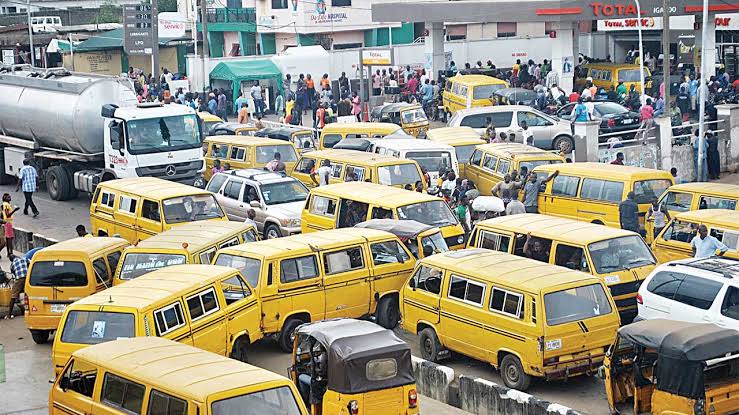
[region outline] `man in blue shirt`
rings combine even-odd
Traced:
[[[705,225],[701,224],[698,228],[698,235],[691,240],[691,245],[693,257],[697,259],[711,257],[715,255],[721,256],[728,251],[728,247],[721,242],[715,237],[708,235],[708,231]]]
[[[422,95],[422,105],[425,107],[427,103],[431,101],[433,98],[433,88],[430,84],[430,83],[429,79],[426,79],[424,85],[422,86],[420,91]]]
[[[695,79],[695,75],[691,73],[690,77],[690,81],[688,83],[688,94],[690,98],[691,107],[691,111],[694,112],[696,111],[698,90],[699,85],[699,81]]]
[[[215,96],[215,94],[211,93],[210,92],[209,99],[207,106],[208,112],[212,114],[213,115],[217,115],[217,102]]]
[[[25,198],[25,202],[23,211],[24,215],[28,215],[29,206],[33,214],[34,218],[38,216],[39,212],[32,199],[33,194],[38,188],[37,180],[38,176],[36,169],[30,165],[29,159],[23,159],[23,167],[19,170],[18,181],[16,187],[17,192],[21,187]]]

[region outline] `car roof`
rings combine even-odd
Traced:
[[[412,160],[396,158],[391,156],[353,150],[335,149],[322,150],[312,151],[304,154],[303,157],[312,158],[321,160],[326,159],[344,162],[353,162],[362,163],[370,165],[397,164],[411,164],[416,163]]]
[[[245,136],[233,135],[220,135],[216,136],[210,136],[206,137],[205,142],[209,144],[226,144],[248,146],[280,145],[290,145],[292,144],[283,140],[261,137]]]
[[[533,171],[544,171],[550,173],[559,170],[561,175],[573,174],[588,177],[596,175],[605,179],[621,180],[640,179],[644,178],[653,179],[664,179],[675,180],[668,171],[631,166],[614,165],[605,163],[593,162],[578,162],[576,163],[569,163],[537,166]]]
[[[675,218],[680,220],[704,223],[708,223],[712,225],[717,225],[722,227],[726,227],[730,229],[739,230],[739,211],[724,209],[703,209],[699,210],[682,212],[675,214]]]
[[[99,252],[104,251],[110,248],[126,246],[130,244],[124,239],[116,237],[79,237],[58,242],[42,249],[37,253],[41,256],[52,255],[65,251],[72,251],[79,252],[88,256],[92,256]]]
[[[393,234],[381,230],[354,228],[343,228],[309,233],[292,235],[287,237],[257,241],[224,248],[219,250],[219,254],[246,255],[252,255],[263,257],[279,256],[289,252],[299,252],[312,253],[319,249],[331,249],[378,239],[395,238]]]
[[[104,190],[108,189],[117,191],[121,191],[137,195],[141,195],[156,200],[160,200],[187,195],[198,195],[205,194],[210,195],[210,193],[202,189],[176,182],[152,177],[138,177],[132,178],[117,179],[103,182],[97,185]]]
[[[398,150],[432,149],[453,151],[453,149],[450,145],[440,142],[422,139],[408,138],[403,138],[399,139],[393,138],[388,138],[386,139],[377,139],[372,141],[373,146],[381,146],[392,149]]]
[[[455,113],[454,117],[472,115],[484,113],[494,113],[516,111],[529,111],[536,110],[532,107],[523,105],[506,105],[488,106],[468,108],[459,110]]]
[[[593,242],[627,236],[636,236],[636,233],[626,230],[591,223],[582,221],[539,214],[527,214],[522,214],[498,217],[481,221],[477,225],[478,229],[495,228],[514,231],[518,233],[526,233],[530,232],[536,236],[566,241],[572,241],[586,245]]]
[[[142,309],[155,305],[174,296],[180,296],[190,292],[195,289],[206,285],[218,279],[232,275],[236,270],[232,268],[213,265],[187,264],[183,265],[175,265],[155,270],[122,284],[111,287],[105,290],[77,300],[75,304],[83,306],[121,306]]]
[[[424,193],[414,192],[399,188],[367,182],[343,182],[316,187],[310,190],[314,194],[336,195],[338,194],[350,199],[366,203],[391,204],[401,206],[416,203],[435,201],[443,201],[438,197]]]
[[[354,122],[352,123],[331,123],[326,125],[322,130],[322,134],[333,133],[337,131],[348,130],[359,132],[376,132],[383,133],[385,132],[390,133],[402,129],[399,125],[391,123],[375,122]]]
[[[692,182],[688,183],[676,184],[670,187],[667,191],[684,191],[705,194],[713,193],[714,194],[730,194],[739,197],[739,185],[735,184],[712,182]]]
[[[531,259],[491,250],[475,248],[446,252],[430,256],[418,261],[422,264],[455,271],[486,282],[503,284],[532,293],[539,293],[547,289],[578,282],[589,283],[595,283],[600,282],[597,278],[585,273]]]
[[[682,259],[673,261],[660,265],[658,269],[663,271],[673,269],[679,269],[688,273],[692,273],[724,283],[728,283],[735,286],[739,286],[739,261],[730,258],[712,257],[699,259],[693,258]]]
[[[241,169],[229,170],[217,173],[216,175],[226,176],[228,178],[237,178],[259,183],[264,183],[287,182],[295,181],[298,180],[290,176],[283,175],[279,173],[267,171],[263,169],[247,168],[249,169]]]
[[[244,386],[276,381],[281,381],[287,384],[288,380],[273,372],[204,350],[155,336],[147,336],[114,340],[76,350],[72,356],[117,373],[133,373],[136,378],[148,385],[153,385],[155,389],[169,389],[184,397],[205,403],[210,395]]]
[[[481,144],[486,142],[473,128],[464,126],[458,127],[446,127],[431,129],[427,131],[426,136],[428,140],[447,143],[452,143],[468,141],[471,143],[480,142]]]
[[[134,247],[125,252],[155,249],[170,249],[179,250],[184,248],[189,253],[197,252],[209,246],[215,241],[230,237],[234,234],[239,234],[254,228],[253,225],[249,225],[242,222],[230,221],[199,221],[181,224],[171,229],[150,237],[141,241]],[[187,246],[183,247],[184,242]]]
[[[499,84],[503,83],[508,84],[507,82],[498,78],[480,74],[458,74],[453,77],[449,78],[448,77],[448,81],[458,82],[472,84]]]

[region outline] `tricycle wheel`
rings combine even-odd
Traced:
[[[425,328],[420,333],[420,338],[419,336],[420,343],[421,355],[423,359],[433,362],[439,362],[439,353],[442,347],[435,332],[432,328]]]
[[[377,323],[387,329],[394,329],[397,325],[400,318],[398,304],[397,300],[391,296],[387,296],[381,299],[377,307],[376,315]]]

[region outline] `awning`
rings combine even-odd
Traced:
[[[57,39],[52,39],[49,43],[46,49],[47,53],[57,53],[55,52],[64,53],[69,53],[72,49],[69,41]],[[75,42],[73,43],[75,50],[81,42]]]
[[[240,60],[220,63],[210,72],[210,80],[221,80],[233,82],[233,99],[237,99],[240,88],[241,82],[246,82],[258,80],[274,80],[281,94],[282,90],[282,75],[279,69],[270,60],[264,59],[257,60],[251,59]]]

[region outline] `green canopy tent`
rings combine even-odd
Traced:
[[[240,88],[242,82],[269,80],[274,82],[278,89],[278,93],[282,94],[282,75],[279,69],[269,60],[240,60],[242,61],[224,62],[219,63],[210,73],[210,79],[228,81],[232,82],[233,100],[237,99]]]

